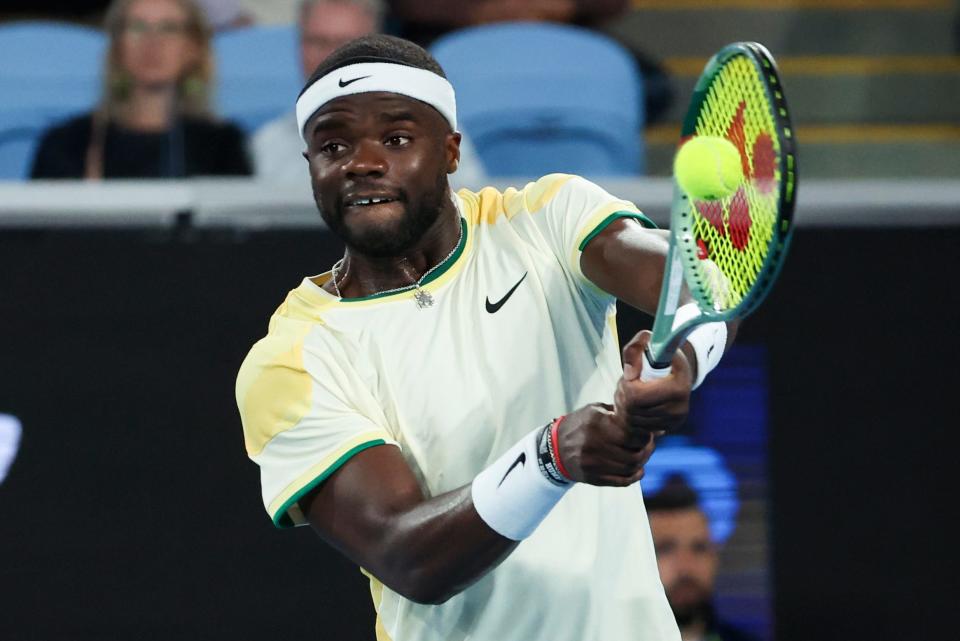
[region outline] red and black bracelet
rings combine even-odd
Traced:
[[[563,415],[555,419],[551,426],[551,434],[550,438],[551,450],[551,455],[557,469],[566,480],[571,480],[571,476],[563,464],[559,451],[559,426],[567,416]]]
[[[556,485],[566,485],[570,483],[570,478],[560,462],[558,446],[556,442],[557,427],[564,417],[561,417],[544,426],[538,436],[538,462],[540,470],[547,480]]]

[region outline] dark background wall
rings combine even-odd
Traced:
[[[257,468],[245,458],[233,393],[234,374],[251,343],[264,334],[269,314],[304,274],[324,271],[338,255],[337,243],[320,232],[93,232],[10,231],[0,233],[0,411],[18,415],[25,426],[21,452],[0,492],[0,639],[87,640],[138,639],[372,639],[373,611],[362,575],[307,531],[275,532],[260,503]],[[953,509],[955,405],[960,299],[951,280],[959,230],[834,230],[801,228],[787,266],[769,301],[743,329],[742,341],[767,345],[771,372],[771,539],[776,635],[782,641],[930,638],[953,627],[957,561],[947,521]],[[629,336],[644,320],[635,313],[621,316],[621,336]]]

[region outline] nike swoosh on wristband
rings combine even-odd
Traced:
[[[350,80],[345,81],[341,78],[338,82],[340,88],[345,87],[357,81],[367,78],[372,77],[369,75],[365,76],[361,76]]]
[[[525,272],[519,281],[507,292],[505,296],[495,303],[491,303],[488,296],[486,299],[486,311],[491,314],[496,313],[506,302],[527,276],[528,272]]]
[[[525,464],[526,456],[525,452],[521,452],[517,458],[510,466],[507,470],[497,487],[499,488],[513,469],[518,465],[522,466]]]
[[[706,356],[708,358],[710,357],[716,346],[716,339],[718,331],[719,330],[714,330],[714,334],[712,338],[712,342],[713,341],[708,350]]]

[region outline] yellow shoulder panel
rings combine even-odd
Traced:
[[[458,193],[464,204],[466,209],[464,213],[468,223],[473,226],[480,224],[493,224],[499,216],[503,214],[503,195],[493,187],[486,187],[478,192],[473,192],[462,188]]]
[[[243,426],[246,450],[250,457],[258,455],[273,437],[295,426],[310,411],[312,392],[312,381],[303,364],[303,341],[310,328],[308,323],[288,321],[275,316],[271,321],[271,333],[253,346],[241,367],[236,384],[236,396]]]
[[[534,213],[544,208],[556,195],[563,186],[575,176],[565,174],[550,174],[528,184],[522,189],[508,188],[502,193],[491,187],[486,187],[476,193],[462,188],[458,193],[467,208],[465,214],[470,224],[494,224],[499,217],[505,215],[508,220],[523,212]]]
[[[557,194],[564,185],[575,176],[567,174],[551,174],[541,178],[535,182],[527,184],[523,190],[516,194],[517,203],[508,203],[506,207],[507,211],[516,210],[517,214],[523,209],[530,213],[535,213],[543,209]]]

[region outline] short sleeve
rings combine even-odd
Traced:
[[[248,456],[259,466],[264,506],[276,526],[283,528],[306,524],[297,502],[359,452],[374,446],[396,443],[378,418],[365,411],[355,399],[358,394],[348,367],[336,360],[336,353],[326,353],[304,345],[310,328],[303,328],[298,332],[273,332],[254,346],[241,367],[237,382],[237,401],[241,416]]]
[[[526,186],[519,192],[504,195],[505,207],[509,215],[512,210],[521,209],[530,216],[530,220],[539,228],[543,239],[562,264],[582,283],[590,283],[581,271],[580,256],[589,241],[617,218],[634,218],[646,227],[655,228],[655,224],[632,203],[615,197],[597,185],[581,177],[565,174],[552,174]]]

